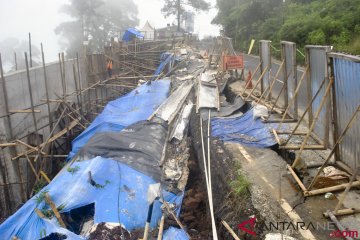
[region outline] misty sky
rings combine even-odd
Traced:
[[[70,19],[67,15],[59,12],[59,7],[68,1],[66,0],[0,0],[0,41],[8,37],[14,37],[20,39],[27,39],[29,31],[32,35],[32,42],[40,48],[40,42],[43,42],[47,62],[56,61],[58,52],[62,51],[58,43],[60,38],[53,32],[55,28],[59,23]],[[160,11],[163,4],[163,0],[133,0],[138,6],[140,25],[141,28],[147,19],[156,28],[165,27],[167,23],[175,23],[174,18],[165,19]],[[210,24],[217,11],[213,8],[209,12],[198,14],[195,19],[195,33],[199,33],[200,37],[208,35],[217,35],[219,32],[219,27]],[[216,0],[209,0],[214,7]]]

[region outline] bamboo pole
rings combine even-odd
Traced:
[[[51,181],[47,175],[46,174],[46,173],[41,170],[40,172],[39,172],[42,177],[44,177],[44,178],[49,184]]]
[[[295,101],[295,99],[296,99],[301,86],[304,79],[307,71],[308,71],[309,67],[308,65],[304,72],[296,88],[293,98],[292,97],[289,104],[288,102],[288,105],[282,117],[281,121],[278,126],[277,129],[278,130],[280,130],[283,122],[284,121],[289,110],[292,105]]]
[[[347,132],[351,127],[356,118],[357,114],[360,110],[360,104],[357,109],[353,114],[347,125],[344,129],[334,145],[330,153],[322,165],[318,170],[317,174],[314,177],[308,188],[309,189],[311,189],[312,188],[321,172],[325,167],[330,160],[334,153],[335,153],[336,149],[342,141]]]
[[[39,113],[42,111],[38,110],[34,109],[35,110],[28,109],[30,110],[24,109],[20,109],[22,110],[9,110],[9,113]]]
[[[33,165],[27,154],[25,154],[25,158],[27,161],[35,176],[37,181],[39,181],[39,177],[34,166]]]
[[[46,71],[45,60],[43,48],[43,44],[41,42],[41,48],[42,62],[44,78],[45,90],[46,96],[46,100],[48,112],[48,116],[50,132],[53,128],[53,123],[51,109],[49,99],[49,95],[48,90],[49,92],[48,84],[47,75]]]
[[[360,213],[360,208],[350,208],[346,209],[339,209],[336,214],[333,212],[334,215],[337,216],[350,215],[348,214]],[[324,217],[329,217],[328,213],[326,211],[324,214],[323,212]]]
[[[268,99],[269,96],[276,81],[277,81],[277,77],[278,77],[284,64],[284,61],[283,61],[280,66],[276,74],[273,79],[273,80],[270,84],[263,92],[259,98],[257,102],[258,104],[262,98],[265,94],[267,92],[266,96],[265,96],[264,100],[265,102],[267,98]],[[267,91],[268,89],[268,93]]]
[[[189,234],[187,232],[184,226],[176,216],[173,212],[170,207],[166,201],[163,201],[163,203],[165,207],[170,214],[180,227],[185,233],[189,238],[189,239],[191,238]]]
[[[311,134],[311,133],[315,127],[316,121],[317,121],[319,117],[323,106],[327,98],[333,84],[333,78],[330,78],[329,84],[328,85],[325,91],[325,93],[322,99],[315,115],[314,120],[310,128],[308,133],[302,143],[301,147],[293,164],[292,163],[292,167],[296,166],[299,160],[300,160],[300,156]]]
[[[335,215],[337,213],[341,206],[352,185],[360,171],[360,167],[358,167],[355,171],[350,181],[347,185],[346,189],[345,190],[341,196],[338,203],[335,208],[334,211]]]
[[[290,172],[294,178],[295,180],[298,184],[304,193],[305,192],[308,190],[306,188],[299,178],[290,165],[287,165],[287,168]]]
[[[65,110],[68,108],[65,108],[59,118],[57,122],[54,126],[53,131],[51,131],[45,143],[40,144],[37,148],[45,146],[50,139],[56,128],[60,122],[60,121],[65,113]],[[21,153],[11,159],[14,160],[15,160],[20,157],[25,155],[25,153]],[[31,149],[31,150],[26,151],[26,154],[29,154],[35,152],[35,151]]]
[[[298,121],[297,125],[295,127],[290,135],[284,143],[285,144],[287,144],[296,131],[300,125],[302,121],[311,107],[312,105],[312,104],[319,94],[324,84],[326,79],[324,78],[317,91],[308,104],[304,112]]]
[[[54,214],[58,221],[60,225],[64,228],[66,228],[66,226],[62,219],[60,214],[56,207],[55,203],[52,200],[49,194],[47,193],[45,193],[45,200],[51,208],[53,210]]]
[[[267,71],[268,67],[265,67],[264,71],[262,73],[256,82],[255,85],[248,95],[245,99],[245,101],[249,99],[249,98],[252,94],[260,82],[262,78]]]
[[[327,213],[327,214],[330,218],[336,225],[338,229],[342,232],[346,232],[348,230],[346,229],[342,226],[342,225],[336,218],[332,212],[328,210]],[[353,240],[353,238],[347,236],[343,237],[347,240]]]
[[[75,64],[73,64],[73,76],[75,88],[77,101],[78,106],[79,106],[81,106],[80,101],[79,91],[77,79],[76,74]],[[80,112],[82,116],[83,112],[82,114],[82,108],[80,107]]]
[[[30,79],[30,75],[28,63],[27,53],[25,51],[25,60],[26,68],[27,78],[28,88],[30,99],[33,122],[36,136],[37,137],[39,136],[36,117],[35,115],[34,102],[33,96],[31,83]]]
[[[227,223],[225,220],[222,220],[221,222],[231,235],[235,240],[240,240],[240,239],[232,229]]]
[[[164,224],[165,218],[163,214],[160,221],[159,230],[158,236],[157,240],[162,240],[164,227]]]
[[[31,35],[30,31],[28,35],[29,39],[28,37],[29,41],[29,47],[30,61],[30,68],[34,67],[33,66],[32,61],[32,48],[31,39]]]
[[[338,191],[344,189],[348,186],[348,183],[344,183],[346,184],[342,184],[330,187],[319,189],[308,191],[307,190],[304,194],[304,196],[311,196],[321,194],[328,192]],[[358,181],[356,181],[351,184],[351,187],[358,187],[360,186],[360,182]]]
[[[249,80],[249,82],[248,80],[243,90],[240,94],[237,95],[239,96],[243,96],[246,91],[247,87],[251,84],[250,83],[253,79],[253,78],[260,68],[261,64],[262,63],[259,63],[256,68],[254,72],[251,76]]]

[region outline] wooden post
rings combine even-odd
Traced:
[[[50,132],[52,131],[53,127],[53,123],[51,109],[49,100],[48,85],[46,69],[45,62],[43,47],[43,45],[41,42],[41,47],[42,61],[43,67],[44,81],[45,87],[46,99],[48,112],[48,116]]]
[[[330,81],[325,91],[325,93],[321,101],[318,109],[316,113],[312,124],[308,132],[308,133],[302,143],[301,147],[293,164],[292,163],[292,167],[295,167],[300,159],[300,156],[305,147],[306,144],[311,134],[311,133],[315,127],[316,121],[317,121],[323,107],[326,101],[331,88],[333,84],[333,78],[330,78]]]

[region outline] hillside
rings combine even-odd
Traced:
[[[308,44],[332,45],[338,51],[359,55],[360,53],[360,0],[217,0],[217,4],[219,12],[213,22],[222,25],[226,35],[233,38],[236,48],[244,50],[248,48],[251,39],[259,40],[264,39],[272,40],[276,48],[280,40],[284,40],[296,42],[299,49]]]

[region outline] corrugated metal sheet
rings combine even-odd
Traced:
[[[296,44],[292,42],[287,42],[283,41],[282,43],[281,41],[282,48],[282,52],[284,60],[285,60],[283,70],[284,79],[285,81],[287,77],[287,81],[283,83],[288,85],[287,86],[287,90],[285,94],[285,102],[287,99],[287,103],[289,103],[294,96],[298,81],[297,80],[297,75],[296,54]],[[298,105],[297,100],[297,98],[290,109],[290,113],[296,118],[297,118],[297,109]]]
[[[324,47],[318,46],[306,46],[308,49],[307,53],[309,54],[310,63],[310,74],[311,90],[312,96],[314,96],[323,82],[324,78],[327,79],[322,89],[317,97],[314,101],[312,105],[312,114],[314,117],[319,107],[322,99],[325,93],[325,89],[328,83],[327,64],[327,58],[326,53],[331,49],[325,45]],[[321,139],[325,139],[323,138],[330,133],[325,129],[329,129],[329,124],[330,112],[326,110],[330,107],[330,98],[328,98],[328,102],[324,105],[320,113],[320,115],[315,126],[314,133]]]
[[[360,103],[360,58],[347,56],[340,54],[332,54],[330,55],[333,59],[335,90],[337,108],[338,128],[338,136],[343,131],[355,111]],[[360,116],[357,116],[357,118],[345,136],[340,146],[340,159],[350,167],[354,169],[360,165],[360,149],[358,139],[360,135]]]
[[[261,81],[261,94],[270,84],[270,79],[271,59],[271,52],[270,47],[271,41],[265,40],[261,40],[260,43],[260,55],[259,53],[261,65],[260,66],[261,74],[265,69],[267,66],[267,70],[263,77]]]

